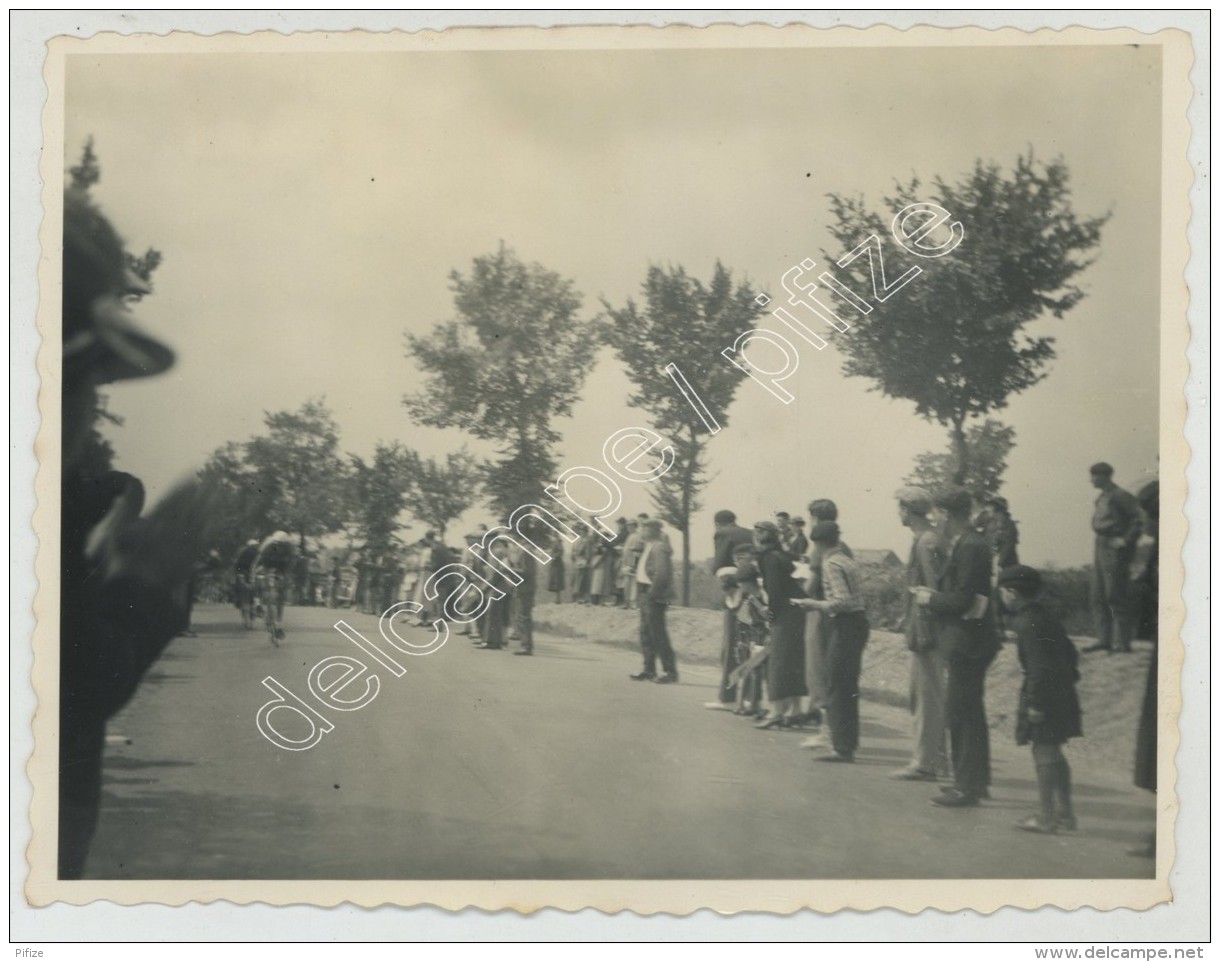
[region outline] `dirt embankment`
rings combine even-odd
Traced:
[[[1133,767],[1136,729],[1152,647],[1146,642],[1136,642],[1134,652],[1127,655],[1090,654],[1081,656],[1079,692],[1084,714],[1085,739],[1073,741],[1073,748],[1116,772]],[[564,637],[587,639],[591,642],[638,651],[639,612],[609,607],[548,604],[535,609],[536,631]],[[908,704],[909,656],[903,636],[874,629],[864,655],[861,682],[862,696],[867,700],[902,706]],[[722,625],[719,611],[672,606],[667,623],[679,665],[686,664],[716,665],[719,661]],[[987,676],[987,705],[990,724],[997,737],[1012,739],[1021,674],[1014,643],[1006,643]],[[1079,648],[1088,640],[1076,639]]]

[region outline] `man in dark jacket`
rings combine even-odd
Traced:
[[[714,515],[714,556],[712,564],[712,574],[717,576],[726,595],[735,589],[735,582],[719,574],[727,568],[736,568],[732,553],[739,545],[753,545],[753,535],[751,531],[737,524],[734,512],[722,509]],[[723,618],[723,632],[721,658],[722,673],[717,701],[705,703],[704,708],[733,711],[737,698],[736,685],[729,682],[729,676],[737,667],[736,650],[736,611],[725,606]]]
[[[984,704],[985,675],[1000,646],[990,600],[992,592],[990,546],[970,525],[971,496],[964,488],[952,487],[939,492],[933,500],[944,535],[945,565],[935,589],[914,588],[916,602],[931,612],[933,632],[948,663],[945,711],[954,773],[954,787],[932,801],[940,806],[957,807],[976,805],[979,799],[987,796],[990,779],[989,735]]]
[[[106,722],[129,701],[145,672],[184,624],[189,581],[206,543],[211,508],[193,484],[176,489],[150,515],[141,517],[145,491],[137,478],[107,469],[97,460],[94,429],[99,385],[161,373],[173,364],[173,353],[137,328],[128,306],[132,296],[147,292],[127,270],[123,245],[114,229],[81,189],[64,192],[62,443],[59,710],[59,789],[58,874],[61,879],[80,879],[98,818]]]

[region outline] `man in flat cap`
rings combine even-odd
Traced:
[[[643,658],[643,671],[631,676],[633,680],[672,684],[678,681],[675,657],[667,630],[666,620],[667,608],[673,598],[673,566],[671,549],[661,536],[661,522],[656,519],[646,519],[639,525],[643,534],[642,549],[636,570],[637,594],[640,611],[640,635]],[[656,663],[659,656],[664,674],[656,675]]]
[[[105,466],[96,456],[95,419],[100,385],[162,373],[173,364],[173,352],[138,328],[128,306],[132,296],[148,292],[128,270],[122,240],[85,191],[75,187],[64,191],[61,545],[60,598],[58,876],[62,879],[81,878],[100,808],[102,756],[107,720],[128,702],[146,671],[184,624],[189,580],[206,547],[212,509],[194,484],[176,488],[152,513],[143,516],[144,489],[138,479]]]
[[[909,592],[905,629],[907,647],[912,652],[910,689],[915,743],[910,764],[892,774],[894,779],[907,781],[934,781],[949,771],[945,733],[946,660],[939,646],[928,609],[916,604],[914,594]],[[917,487],[904,487],[896,493],[900,521],[912,532],[913,540],[907,568],[908,589],[923,587],[936,589],[944,560],[939,534],[928,518],[933,501],[927,491]]]
[[[1128,573],[1135,546],[1141,532],[1141,517],[1136,499],[1113,481],[1114,469],[1108,463],[1100,462],[1090,466],[1091,483],[1098,491],[1092,521],[1094,536],[1094,560],[1091,585],[1091,597],[1096,633],[1096,642],[1082,650],[1088,652],[1103,650],[1114,652],[1130,652],[1133,630]]]

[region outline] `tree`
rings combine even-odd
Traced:
[[[706,483],[704,455],[711,431],[666,370],[674,363],[718,424],[727,425],[727,411],[746,372],[722,358],[721,351],[734,343],[742,332],[750,329],[762,310],[744,283],[734,288],[730,271],[717,262],[708,286],[681,269],[650,267],[642,288],[643,308],[630,299],[622,310],[604,304],[612,322],[607,335],[635,388],[628,403],[647,411],[656,430],[670,438],[675,452],[675,464],[656,481],[651,494],[662,518],[681,532],[683,568],[682,603],[689,606],[690,517],[700,508],[699,495]]]
[[[93,138],[89,137],[83,149],[80,164],[69,168],[70,183],[73,188],[87,192],[92,186],[100,180],[100,167],[93,148]]]
[[[887,236],[894,216],[909,205],[932,200],[948,211],[964,230],[964,238],[952,254],[919,260],[923,273],[854,324],[850,331],[835,340],[845,354],[844,373],[873,379],[882,394],[915,402],[917,414],[949,427],[957,484],[970,474],[965,422],[1006,406],[1009,398],[1046,377],[1045,365],[1055,357],[1053,337],[1026,335],[1025,326],[1048,313],[1060,319],[1086,295],[1072,280],[1092,262],[1084,256],[1096,247],[1108,216],[1079,219],[1071,207],[1068,169],[1060,159],[1048,165],[1036,161],[1032,153],[1017,159],[1014,170],[1004,174],[996,163],[977,162],[972,172],[954,185],[937,178],[929,190],[916,179],[896,186],[894,196],[885,198],[885,215],[867,208],[863,199],[829,195],[834,222],[830,229],[843,251],[853,251],[870,235]],[[839,268],[857,293],[871,289],[871,255]],[[897,277],[904,270],[890,260],[886,274]]]
[[[213,452],[197,475],[204,490],[209,492],[214,511],[215,539],[213,546],[224,558],[232,558],[247,540],[267,534],[267,519],[271,504],[271,493],[263,484],[257,472],[246,461],[245,443],[229,442]]]
[[[969,466],[966,475],[959,482],[956,472],[958,457],[952,452],[926,452],[917,456],[914,469],[904,483],[920,486],[931,491],[946,485],[961,483],[979,500],[986,495],[997,493],[1002,485],[1002,477],[1007,465],[1007,456],[1015,445],[1015,430],[989,417],[983,423],[971,425],[965,432],[965,444]]]
[[[449,453],[442,462],[432,458],[424,459],[415,451],[404,451],[403,469],[405,506],[415,517],[437,531],[439,538],[443,541],[449,523],[467,511],[476,500],[479,485],[486,475],[486,470],[464,449]]]
[[[114,453],[113,445],[103,436],[100,426],[104,421],[116,426],[123,426],[123,419],[108,410],[108,399],[105,393],[97,389],[91,425],[84,443],[79,461],[82,469],[90,476],[98,477],[112,469]],[[93,139],[89,138],[84,146],[80,162],[68,170],[70,188],[86,194],[101,178],[100,164],[93,148]],[[160,252],[150,248],[142,257],[136,258],[130,252],[124,251],[125,262],[146,285],[163,258]],[[139,300],[143,295],[137,294],[130,299]]]
[[[427,337],[406,335],[407,350],[429,376],[423,392],[404,398],[404,404],[418,423],[436,427],[457,427],[479,439],[497,442],[499,458],[483,476],[483,487],[498,510],[506,513],[537,498],[539,488],[555,475],[558,434],[551,426],[555,417],[569,415],[597,351],[600,328],[598,322],[578,319],[581,299],[570,282],[537,264],[523,264],[503,243],[495,254],[475,258],[469,277],[454,271],[450,276],[456,311],[456,319],[437,325]]]
[[[264,420],[269,432],[267,436],[253,438],[245,444],[245,462],[255,473],[259,486],[268,493],[267,523],[298,533],[303,552],[307,537],[317,537],[339,529],[347,518],[348,471],[338,452],[338,427],[323,398],[307,400],[297,411],[266,413]]]
[[[360,457],[351,454],[351,502],[356,532],[365,549],[372,554],[381,555],[390,550],[402,525],[398,520],[406,506],[407,470],[407,455],[399,443],[388,445],[379,442],[376,446],[372,464],[368,464]]]

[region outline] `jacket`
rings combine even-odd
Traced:
[[[959,657],[974,660],[991,660],[999,649],[999,639],[991,604],[982,618],[966,620],[963,616],[971,611],[979,596],[990,599],[992,593],[991,576],[991,550],[984,537],[968,528],[948,547],[945,567],[938,580],[937,588],[928,605],[938,648],[949,658]]]
[[[650,543],[645,542],[643,547],[648,553],[645,563],[645,571],[652,584],[650,595],[652,601],[667,604],[674,599],[672,550],[664,541],[658,540]],[[651,551],[647,550],[651,543]]]

